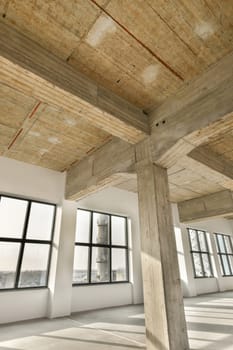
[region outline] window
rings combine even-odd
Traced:
[[[45,287],[47,286],[52,244],[52,239],[56,208],[55,205],[23,199],[18,199],[6,196],[0,196],[0,290],[24,288]]]
[[[128,270],[128,248],[127,225],[127,220],[125,217],[79,209],[77,213],[76,236],[73,275],[73,284],[75,285],[124,282],[128,282],[129,271]]]
[[[196,278],[211,277],[213,276],[213,273],[211,264],[210,259],[210,255],[207,242],[206,233],[205,231],[204,231],[193,229],[188,228],[188,229],[191,251],[192,258],[194,270],[194,275]]]
[[[233,274],[233,250],[231,238],[229,235],[227,235],[216,233],[215,236],[216,240],[217,250],[220,262],[223,277],[224,276],[232,276]]]

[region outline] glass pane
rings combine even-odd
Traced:
[[[109,216],[104,214],[94,213],[93,216],[93,243],[104,244],[109,244]]]
[[[27,201],[10,198],[5,197],[1,197],[0,204],[0,237],[21,238],[23,233],[25,219],[28,202]]]
[[[204,274],[207,278],[208,277],[212,276],[210,263],[209,260],[208,255],[206,254],[202,254],[202,258],[204,267]]]
[[[75,246],[74,260],[73,273],[73,283],[88,283],[88,267],[89,251],[89,247],[87,247]]]
[[[222,259],[224,271],[225,271],[225,275],[231,275],[231,272],[227,257],[226,255],[222,255]]]
[[[83,210],[79,210],[77,211],[76,222],[76,242],[83,243],[89,243],[90,239],[90,229],[91,213],[88,211]]]
[[[200,251],[199,250],[198,244],[197,242],[196,231],[191,229],[189,229],[189,230],[191,245],[192,250]]]
[[[222,275],[224,275],[223,264],[221,258],[222,257],[218,254],[219,263],[221,270]]]
[[[202,267],[201,264],[200,255],[197,253],[193,253],[193,258],[194,262],[195,272],[197,277],[203,277]]]
[[[109,282],[110,280],[110,269],[109,252],[109,248],[101,247],[93,247],[92,250],[92,259],[91,278],[91,282],[96,282],[94,283],[101,282]]]
[[[112,231],[112,244],[115,245],[126,245],[126,219],[121,217],[113,216],[111,217],[112,223],[111,221],[112,227],[111,225]]]
[[[230,239],[230,237],[228,236],[223,237],[225,238],[226,250],[227,248],[227,253],[232,254],[233,253],[232,250]]]
[[[115,250],[113,247],[112,252],[112,281],[123,281],[127,280],[127,276],[126,261],[127,253],[126,249],[120,249],[116,248]]]
[[[228,257],[230,264],[231,272],[231,276],[233,273],[233,256],[231,255],[228,256]]]
[[[206,243],[205,238],[205,233],[202,231],[198,231],[198,234],[200,246],[201,251],[207,251]]]
[[[55,206],[51,205],[33,202],[31,205],[30,217],[29,220],[27,232],[27,238],[42,240],[50,240],[51,238],[53,222]]]
[[[218,246],[219,252],[225,253],[223,252],[225,252],[225,248],[223,238],[223,236],[218,234],[217,236],[219,247]]]
[[[20,244],[18,243],[0,242],[0,289],[13,288],[14,288],[14,284],[16,275],[16,270],[19,252],[20,248]]]
[[[47,244],[33,244],[29,243],[25,245],[22,264],[20,276],[19,287],[32,287],[45,286],[47,277],[47,267],[49,255],[50,246]]]

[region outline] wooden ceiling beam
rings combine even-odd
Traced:
[[[123,181],[135,176],[135,151],[134,147],[122,140],[115,138],[91,155],[88,156],[78,163],[73,165],[67,173],[66,194],[66,198],[72,200],[78,200],[111,185],[117,185]]]
[[[196,221],[213,217],[223,216],[229,214],[233,213],[233,194],[230,190],[226,190],[207,195],[201,197],[188,200],[178,203],[178,208],[180,220],[182,222],[187,222]]]
[[[27,95],[32,96],[41,101],[51,104],[82,117],[92,124],[119,138],[130,143],[136,143],[144,138],[149,132],[148,117],[138,108],[111,92],[98,85],[73,69],[69,64],[63,61],[46,50],[33,41],[1,21],[0,22],[0,67],[1,81],[9,86],[22,92]]]
[[[228,160],[229,159],[224,158],[224,155],[220,155],[213,151],[210,147],[206,146],[199,146],[188,154],[189,157],[201,163],[215,171],[223,175],[224,175],[230,179],[233,179],[233,166],[232,161]]]
[[[233,51],[192,82],[187,84],[174,96],[168,99],[159,107],[150,114],[150,123],[152,131],[152,136],[153,158],[156,163],[162,166],[167,167],[171,166],[176,163],[178,159],[187,154],[193,149],[217,134],[224,131],[228,127],[233,125],[233,101],[232,97],[233,85]]]

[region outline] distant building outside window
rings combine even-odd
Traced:
[[[222,274],[224,276],[232,276],[233,274],[233,249],[231,237],[228,235],[217,233],[215,233],[216,243],[218,255],[219,257]]]
[[[75,248],[73,274],[73,284],[75,285],[124,282],[128,282],[129,278],[128,263],[128,245],[127,222],[127,218],[126,217],[102,213],[82,209],[78,209],[77,214]]]
[[[27,288],[46,287],[48,282],[48,277],[51,253],[56,206],[52,204],[44,203],[25,199],[21,199],[0,195],[0,290]]]
[[[194,229],[188,228],[188,230],[190,245],[191,250],[190,250],[192,258],[194,271],[194,275],[196,278],[200,278],[211,277],[213,276],[212,266],[211,265],[209,249],[207,241],[206,232],[201,230]]]

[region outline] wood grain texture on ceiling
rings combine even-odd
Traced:
[[[231,51],[233,47],[233,8],[231,0],[218,1],[214,0],[194,0],[190,1],[176,0],[165,1],[161,0],[71,0],[67,1],[59,0],[26,0],[22,1],[14,0],[1,0],[0,12],[5,21],[61,58],[67,61],[74,67],[99,83],[143,109],[149,110],[177,91],[184,81],[188,81],[201,73],[209,66]]]
[[[203,164],[187,156],[179,160],[177,164],[168,170],[171,188],[172,200],[180,202],[182,197],[185,200],[220,191],[226,189],[233,190],[233,179],[232,181],[233,174],[229,176],[224,175],[224,171],[219,172],[212,169],[207,165]],[[224,159],[226,163],[233,160],[233,135],[232,126],[230,125],[227,131],[218,134],[210,138],[206,143],[201,146],[203,150],[207,149],[209,154],[210,153],[216,157],[216,162],[220,157],[221,163],[219,164],[224,164]],[[181,196],[179,188],[189,191]],[[177,189],[174,188],[175,185]]]
[[[233,161],[233,128],[230,128],[229,130],[225,132],[218,135],[208,143],[207,142],[206,147],[210,147],[213,152],[214,152],[223,159],[231,161]],[[202,146],[205,147],[205,145]]]
[[[170,200],[173,202],[178,202],[194,198],[224,190],[225,189],[233,190],[233,179],[213,170],[209,167],[187,156],[185,156],[178,161],[175,165],[171,166],[168,170],[168,176],[170,191]],[[212,151],[216,154],[216,156],[231,162],[233,161],[233,130],[231,127],[227,133],[222,133],[212,138],[206,143],[202,147]],[[115,186],[117,187],[132,192],[137,192],[137,183],[136,178],[134,179],[125,180]]]
[[[77,71],[83,73],[98,84],[120,96],[142,109],[149,111],[160,104],[168,97],[174,94],[183,84],[200,75],[209,67],[233,50],[233,11],[232,0],[167,0],[68,0],[0,0],[0,15],[3,21],[64,61]],[[29,97],[4,84],[0,84],[0,154],[5,156],[52,169],[61,171],[93,152],[111,139],[110,134],[86,122],[82,116],[56,107],[49,101],[41,101],[33,96]],[[172,201],[180,201],[223,190],[225,188],[233,190],[233,181],[188,157],[183,157],[176,165],[169,168],[169,182]],[[214,126],[216,130],[216,138],[210,140],[205,134],[202,141],[208,140],[208,147],[221,156],[233,161],[233,139],[232,124],[225,127],[227,131],[218,136],[218,125]],[[118,187],[137,193],[137,179],[125,179]]]
[[[97,149],[102,145],[109,141],[112,136],[84,121],[82,117],[65,112],[54,107],[40,102],[26,96],[0,83],[0,154],[12,158],[29,163],[61,171],[68,167],[73,163],[81,159]]]

